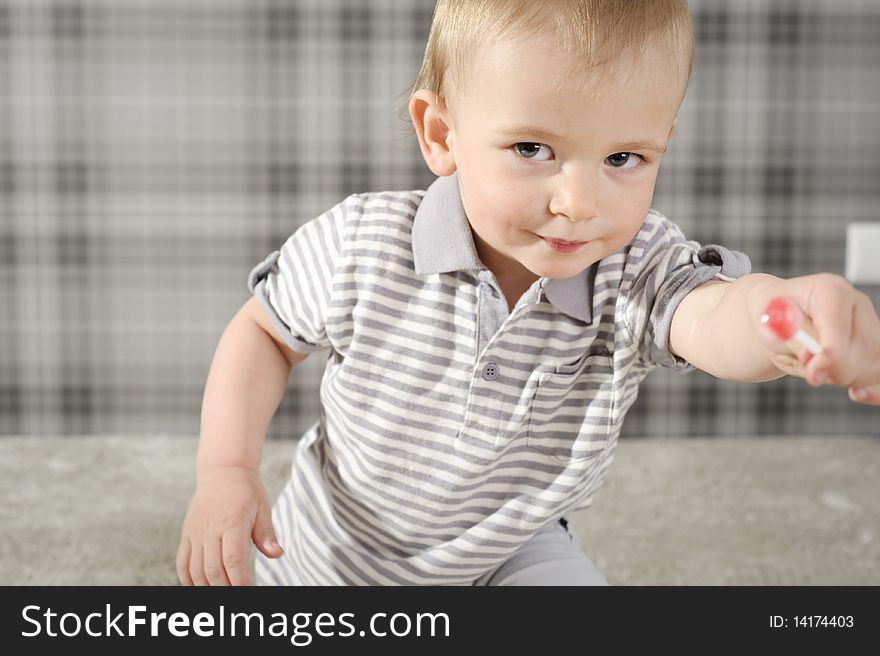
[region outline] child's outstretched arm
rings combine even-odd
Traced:
[[[789,374],[805,378],[812,386],[828,383],[849,387],[850,396],[854,401],[880,405],[880,320],[869,298],[840,276],[824,273],[783,280],[766,274],[751,274],[732,282],[711,281],[696,288],[681,302],[673,318],[670,335],[670,346],[673,352],[705,371],[723,379],[754,381],[770,380]],[[771,300],[778,297],[787,298],[799,308],[804,317],[803,330],[815,337],[823,350],[816,356],[803,346],[792,352],[792,344],[772,339],[760,325],[760,317]]]
[[[270,504],[258,473],[265,433],[285,391],[291,368],[307,355],[293,351],[276,336],[269,320],[255,298],[250,298],[242,307],[226,328],[219,342],[210,368],[203,399],[197,467],[197,486],[183,525],[177,560],[178,577],[184,585],[250,585],[249,557],[251,540],[267,557],[279,557],[283,552],[277,542],[271,520]]]

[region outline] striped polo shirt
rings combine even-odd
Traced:
[[[653,210],[631,243],[570,279],[538,279],[510,310],[495,277],[479,260],[454,176],[438,178],[427,190],[356,194],[303,226],[250,273],[249,286],[290,348],[302,352],[330,349],[320,388],[320,417],[297,444],[291,478],[273,507],[273,522],[286,554],[277,560],[257,556],[257,581],[288,584],[469,584],[498,565],[542,527],[591,502],[611,462],[623,418],[636,397],[639,382],[656,365],[682,370],[691,366],[668,351],[669,328],[677,305],[692,288],[712,278],[730,280],[749,272],[749,260],[740,253],[687,240],[678,227]]]

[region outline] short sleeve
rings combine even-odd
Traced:
[[[646,367],[660,366],[681,371],[692,369],[693,365],[672,353],[669,348],[669,336],[673,316],[683,298],[696,287],[710,280],[732,281],[750,272],[751,263],[745,254],[717,245],[702,245],[697,242],[687,240],[679,227],[653,210],[631,244],[625,262],[619,300],[625,323],[637,348],[638,360]]]
[[[326,327],[327,310],[331,301],[334,274],[340,254],[346,203],[344,202],[301,226],[279,249],[270,254],[249,273],[248,286],[272,321],[278,333],[294,351],[310,352],[330,347]]]

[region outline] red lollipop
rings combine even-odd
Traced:
[[[761,323],[777,338],[781,341],[787,342],[792,340],[796,341],[815,355],[820,354],[822,350],[821,345],[810,335],[801,328],[803,316],[796,304],[789,299],[782,297],[776,297],[768,303],[761,318]]]

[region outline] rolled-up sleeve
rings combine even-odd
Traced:
[[[631,338],[637,346],[639,362],[646,367],[660,366],[682,371],[694,368],[691,364],[672,353],[669,347],[669,334],[674,313],[685,296],[698,286],[710,280],[732,281],[750,272],[752,266],[746,254],[717,245],[702,245],[694,241],[687,240],[679,227],[658,213],[651,211],[641,229],[631,243],[627,254],[619,300],[625,323]]]
[[[346,205],[342,203],[303,225],[277,250],[270,254],[249,273],[247,285],[271,319],[278,333],[293,350],[301,352],[317,351],[330,346],[326,329],[327,309],[331,301],[334,274],[341,249],[342,229]]]

